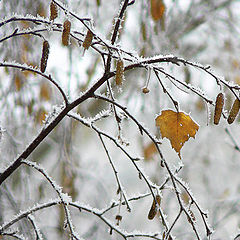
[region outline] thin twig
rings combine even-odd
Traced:
[[[230,138],[232,142],[234,145],[234,149],[238,151],[240,151],[240,149],[239,145],[238,145],[236,140],[234,138],[230,132],[228,128],[225,128],[225,131]]]
[[[64,192],[63,194],[60,187],[56,185],[56,183],[52,181],[51,177],[49,176],[48,175],[44,169],[35,163],[28,161],[24,160],[21,162],[33,168],[43,175],[51,185],[58,195],[60,199],[64,209],[67,222],[67,224],[69,228],[71,235],[71,236],[77,240],[79,240],[80,239],[75,232],[74,229],[71,218],[70,213],[70,212],[67,206],[68,204],[68,202],[66,202],[66,198],[64,196]]]
[[[109,161],[114,173],[117,183],[118,187],[117,192],[121,192],[121,194],[122,194],[126,204],[127,208],[127,209],[130,213],[131,209],[127,199],[126,195],[123,189],[122,185],[118,176],[118,173],[114,165],[110,155],[106,146],[100,133],[98,135],[100,139],[104,149],[107,155]]]
[[[0,67],[7,67],[12,68],[19,69],[23,71],[27,71],[35,73],[45,78],[55,85],[57,89],[58,89],[62,96],[66,105],[68,105],[68,99],[65,93],[58,83],[54,80],[50,74],[48,75],[42,72],[36,68],[30,67],[32,66],[27,66],[26,64],[22,65],[18,63],[14,63],[2,62],[1,64],[0,62]]]
[[[42,234],[41,233],[35,221],[35,219],[31,214],[26,218],[28,218],[32,225],[36,236],[36,240],[43,240]]]

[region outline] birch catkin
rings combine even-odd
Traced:
[[[121,85],[123,81],[124,77],[124,66],[123,59],[122,61],[121,59],[117,61],[116,72],[116,78],[115,76],[116,85]]]
[[[64,46],[68,46],[69,44],[70,34],[71,26],[71,22],[68,20],[66,20],[63,25],[62,39],[62,43]]]
[[[240,101],[237,99],[236,99],[233,104],[228,117],[227,122],[230,124],[232,124],[234,121],[239,111],[240,107]]]
[[[93,38],[93,33],[92,32],[88,30],[85,38],[82,45],[84,49],[84,50],[88,50],[91,45]]]
[[[224,102],[224,97],[223,93],[219,93],[217,96],[215,104],[214,119],[214,124],[218,125],[220,120],[223,108]]]
[[[154,218],[157,213],[157,206],[154,198],[153,201],[153,202],[150,210],[148,215],[148,219],[151,220]],[[156,195],[156,199],[159,205],[160,205],[161,201],[161,197],[158,195]]]
[[[41,62],[40,67],[41,72],[44,73],[46,69],[48,57],[49,55],[49,50],[50,46],[48,42],[48,41],[45,40],[43,43],[42,52]]]
[[[53,2],[51,2],[50,7],[50,19],[51,21],[57,18],[58,16],[58,9],[57,5]]]

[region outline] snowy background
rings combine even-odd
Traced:
[[[117,194],[118,188],[114,172],[100,139],[93,126],[87,127],[72,118],[66,116],[52,132],[27,159],[40,165],[56,184],[53,188],[46,178],[33,168],[24,164],[7,179],[0,187],[0,225],[3,226],[32,207],[54,201],[54,206],[31,213],[42,239],[68,239],[69,229],[64,229],[66,218],[63,207],[56,206],[59,196],[64,198],[66,205],[70,202],[82,207],[82,211],[75,207],[69,205],[71,220],[80,239],[124,239],[122,235],[115,231],[110,235],[110,227],[97,215],[109,207],[109,211],[101,215],[130,239],[161,239],[165,228],[158,214],[151,222],[147,217],[153,201],[149,187],[144,180],[139,178],[139,172],[132,162],[137,165],[156,194],[155,186],[160,187],[169,175],[165,168],[160,167],[160,156],[153,150],[146,156],[146,150],[151,141],[145,134],[141,135],[138,126],[119,108],[117,113],[122,117],[120,139],[118,126],[110,104],[96,99],[89,99],[73,109],[70,113],[84,118],[87,124],[94,120],[96,115],[101,118],[92,125],[113,137],[117,143],[138,161],[131,161],[114,142],[103,136],[103,140],[120,179],[123,192]],[[227,116],[235,97],[230,89],[222,83],[218,85],[215,79],[206,72],[188,65],[167,63],[161,63],[143,68],[137,68],[125,72],[125,80],[121,87],[116,86],[113,77],[109,80],[117,102],[123,106],[153,135],[160,139],[160,131],[155,125],[155,118],[163,109],[174,109],[173,103],[161,86],[152,68],[156,66],[188,86],[187,88],[161,74],[160,79],[167,91],[178,103],[180,110],[190,115],[200,127],[195,139],[190,138],[181,150],[182,162],[165,137],[159,147],[165,159],[173,172],[182,166],[177,176],[186,183],[199,206],[208,213],[208,222],[213,231],[211,238],[207,238],[204,224],[196,206],[191,208],[196,219],[196,227],[201,239],[233,239],[239,233],[240,223],[240,199],[239,122],[239,118],[230,126],[223,117],[218,126],[213,125],[214,106],[206,103],[201,97],[192,91],[193,87],[214,102],[218,93],[223,92],[225,96],[224,112]],[[85,26],[68,12],[59,9],[59,17],[53,22],[61,24],[68,18],[72,23],[71,32],[81,40],[71,37],[71,43],[67,48],[61,44],[61,31],[54,30],[54,26],[49,21],[49,6],[51,1],[13,0],[1,0],[0,5],[0,75],[0,124],[2,131],[0,146],[0,171],[4,171],[34,139],[45,126],[43,121],[46,115],[54,117],[62,108],[63,100],[56,88],[45,78],[27,71],[21,71],[13,67],[4,67],[1,63],[25,64],[38,67],[40,63],[43,38],[50,43],[50,52],[46,71],[63,89],[72,102],[101,78],[104,72],[104,65],[100,55],[93,47],[86,51],[80,46],[87,31]],[[191,1],[165,0],[166,12],[163,20],[157,21],[152,20],[150,0],[139,0],[127,8],[119,37],[116,43],[117,48],[133,54],[133,58],[123,54],[125,65],[158,55],[173,55],[203,66],[211,66],[210,72],[231,85],[240,84],[239,35],[239,1],[227,0]],[[121,6],[121,1],[83,1],[58,1],[64,8],[82,18],[92,18],[92,24],[88,24],[95,34],[110,43],[111,34]],[[175,190],[170,180],[160,191],[162,197],[161,208],[170,227],[179,212],[179,204],[176,198]],[[185,215],[181,215],[170,233],[178,239],[196,239],[193,229]],[[29,218],[23,218],[5,231],[9,233],[15,231],[20,239],[36,239],[34,229]],[[3,39],[13,33],[16,28],[19,32],[41,30],[41,36],[26,34]],[[25,17],[48,21],[39,25],[24,20],[5,22],[14,16],[19,19]],[[127,211],[126,205],[111,207],[113,203],[124,202],[123,193],[128,199],[137,198],[129,202],[132,212]],[[189,204],[189,198],[183,188],[178,187],[185,206]],[[105,95],[108,91],[106,83],[96,93]],[[159,233],[156,237],[138,237],[137,233],[151,235]],[[107,51],[95,39],[95,48]],[[142,89],[148,83],[149,94],[143,94]],[[116,215],[121,215],[122,219],[117,226]],[[117,66],[114,59],[111,68],[113,72]],[[110,112],[112,113],[105,118],[100,117]],[[67,193],[72,200],[60,193]]]

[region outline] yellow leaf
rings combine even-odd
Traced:
[[[166,8],[164,3],[163,0],[151,0],[151,14],[154,21],[163,20],[165,11]]]
[[[156,119],[156,126],[159,126],[162,137],[163,138],[165,137],[169,139],[171,143],[172,147],[178,154],[181,159],[180,152],[180,151],[186,141],[188,141],[190,137],[196,138],[195,137],[195,135],[199,128],[199,127],[190,117],[190,116],[182,112],[175,112],[171,110],[165,110],[161,112],[161,114]]]

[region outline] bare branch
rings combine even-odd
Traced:
[[[42,72],[36,68],[30,67],[32,66],[27,66],[26,64],[22,65],[18,63],[14,63],[2,62],[1,64],[0,62],[0,67],[6,67],[19,69],[23,71],[27,71],[38,74],[39,75],[50,81],[50,82],[54,84],[61,94],[63,98],[66,105],[68,105],[68,99],[65,93],[58,83],[54,80],[50,74],[48,75]]]

